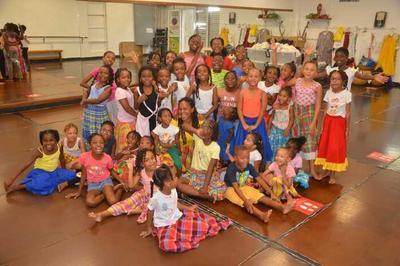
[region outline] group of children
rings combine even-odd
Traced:
[[[57,130],[47,130],[40,133],[41,146],[34,154],[31,161],[12,179],[5,182],[6,192],[24,189],[39,195],[49,195],[56,189],[60,191],[79,182],[79,189],[66,197],[76,198],[84,194],[84,187],[88,186],[85,200],[87,207],[95,207],[105,200],[110,207],[100,212],[90,212],[88,216],[98,222],[112,216],[139,214],[138,223],[147,222],[147,229],[140,235],[145,237],[155,232],[161,249],[172,252],[179,252],[197,247],[200,240],[216,234],[230,225],[230,221],[221,221],[198,211],[196,206],[186,206],[178,202],[178,192],[191,196],[213,201],[227,199],[265,222],[270,219],[271,210],[264,212],[254,204],[259,203],[269,206],[285,214],[291,211],[299,194],[295,186],[308,187],[308,176],[303,169],[303,158],[308,162],[309,174],[318,180],[330,176],[329,184],[335,183],[335,173],[347,169],[346,147],[351,113],[351,92],[347,89],[349,78],[342,66],[329,73],[330,87],[323,98],[322,86],[314,80],[318,74],[317,64],[312,61],[305,61],[298,76],[294,63],[285,64],[281,69],[275,66],[268,66],[262,75],[245,57],[242,45],[236,48],[237,61],[227,65],[223,54],[213,54],[212,69],[206,64],[198,64],[194,69],[192,83],[190,77],[194,65],[172,52],[167,52],[163,65],[160,54],[152,53],[146,66],[140,67],[138,84],[131,86],[132,74],[127,68],[120,68],[114,73],[112,67],[116,55],[109,50],[104,54],[102,66],[93,70],[81,83],[84,89],[81,105],[84,109],[81,140],[76,124],[68,124],[64,129],[65,136],[61,141]],[[14,180],[33,163],[35,168],[19,184]],[[318,128],[318,116],[321,110],[322,100],[326,101],[321,132]],[[198,61],[199,54],[195,51],[192,60]],[[322,171],[318,172],[315,165],[322,166]],[[191,41],[197,49],[202,46]],[[130,197],[122,197],[129,192]]]

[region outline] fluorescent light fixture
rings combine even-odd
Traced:
[[[205,27],[207,24],[203,22],[197,22],[195,23],[196,27]]]
[[[220,7],[215,7],[211,6],[209,7],[208,8],[208,12],[219,12],[220,11]]]

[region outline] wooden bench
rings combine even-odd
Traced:
[[[64,50],[28,50],[29,59],[30,61],[49,60],[57,59],[58,60],[61,62],[62,58],[62,51]]]

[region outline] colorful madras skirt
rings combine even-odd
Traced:
[[[316,156],[318,132],[315,132],[314,136],[311,136],[310,131],[310,125],[314,117],[315,111],[315,106],[313,105],[304,106],[296,104],[294,104],[294,111],[295,115],[294,124],[292,130],[292,136],[298,138],[296,137],[304,136],[307,140],[303,148],[304,155],[304,159],[309,160],[313,160]]]
[[[82,134],[87,143],[91,134],[96,133],[100,133],[101,126],[103,122],[109,120],[109,116],[107,111],[107,107],[104,105],[93,105],[89,104],[84,110],[83,120],[83,124],[82,128],[83,132]]]
[[[118,216],[124,214],[129,214],[136,210],[137,209],[141,210],[140,216],[138,217],[137,221],[138,223],[142,223],[146,221],[147,219],[148,208],[147,207],[150,197],[150,196],[143,188],[133,193],[130,197],[126,199],[116,203],[109,207],[107,210],[110,214],[114,216]]]
[[[271,149],[273,153],[273,158],[275,157],[276,151],[280,148],[284,146],[286,146],[288,139],[289,141],[290,135],[287,137],[284,136],[284,130],[280,129],[277,127],[273,125],[269,136],[270,146],[271,144]]]
[[[299,195],[294,186],[293,185],[293,184],[289,187],[286,186],[283,182],[282,178],[278,177],[273,177],[269,183],[271,186],[272,193],[273,193],[276,198],[281,199],[285,199],[286,197],[284,192],[286,192],[293,196],[293,197],[297,197]]]
[[[122,151],[127,145],[127,134],[132,131],[135,130],[135,122],[125,122],[117,121],[116,127],[115,128],[114,133],[116,140],[116,154]]]
[[[320,139],[317,158],[315,162],[316,165],[321,165],[324,170],[334,171],[339,172],[347,170],[348,162],[346,156],[347,151],[346,136],[346,119],[340,116],[334,117],[336,116],[325,115],[322,133]]]
[[[220,176],[218,171],[214,171],[214,172],[211,178],[208,189],[208,192],[211,197],[216,200],[222,200],[224,199],[224,195],[227,188],[225,182],[220,179]],[[191,169],[187,173],[183,175],[183,177],[189,180],[189,184],[197,190],[200,190],[204,185],[204,184],[206,177],[206,172],[208,171],[204,171]]]
[[[221,230],[225,230],[233,223],[229,220],[218,220],[214,217],[204,213],[190,210],[183,210],[183,214],[181,218],[177,220],[175,224],[167,226],[155,228],[155,233],[158,239],[160,249],[166,252],[183,252],[192,249],[197,248],[202,240],[203,240],[207,237],[211,237],[217,235]]]

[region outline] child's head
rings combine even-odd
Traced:
[[[153,184],[154,184],[158,187],[160,191],[164,191],[166,190],[168,191],[176,187],[176,183],[174,180],[172,173],[167,165],[163,164],[161,166],[156,169],[154,173],[152,178],[153,180]],[[151,194],[153,194],[153,187],[152,185]]]
[[[224,106],[222,110],[223,119],[226,121],[230,121],[234,122],[238,117],[237,113],[237,109],[233,107]]]
[[[104,139],[105,143],[106,142],[113,137],[114,133],[114,123],[111,121],[104,121],[101,126],[100,133]]]
[[[39,134],[40,143],[42,146],[44,151],[50,152],[54,151],[57,147],[57,143],[58,143],[60,139],[59,134],[57,130],[49,129],[47,130],[41,131]]]
[[[344,47],[339,47],[335,52],[334,58],[333,59],[335,63],[335,65],[339,67],[340,68],[345,67],[348,61],[349,53],[348,49]]]
[[[165,59],[164,62],[167,67],[171,67],[173,62],[177,57],[177,54],[173,51],[169,50],[171,51],[167,51],[165,55]]]
[[[302,149],[302,148],[306,142],[306,138],[302,136],[301,137],[295,138],[290,138],[287,143],[287,148],[289,149],[291,158],[294,158],[298,152],[299,153]]]
[[[148,59],[148,63],[150,67],[155,68],[159,68],[161,65],[161,56],[158,52],[154,52],[154,51],[150,53]]]
[[[290,154],[290,150],[288,148],[282,147],[276,151],[275,160],[279,167],[280,166],[286,165],[291,159]]]
[[[111,67],[114,64],[116,56],[114,52],[110,51],[105,51],[107,52],[104,52],[102,60],[103,60],[103,64]]]
[[[315,61],[308,61],[304,63],[302,70],[303,74],[305,79],[311,80],[315,78],[317,74],[318,68],[317,62]]]
[[[204,64],[200,64],[202,65],[198,65],[195,70],[195,80],[197,85],[204,82],[211,83],[211,72],[208,66]]]
[[[257,68],[253,68],[249,70],[248,75],[247,82],[248,80],[249,87],[253,87],[253,88],[258,86],[258,84],[261,79],[260,70],[256,69]]]
[[[139,145],[141,138],[140,134],[136,131],[132,130],[133,131],[128,132],[127,137],[127,144],[129,148],[137,148]]]
[[[279,91],[278,96],[277,98],[280,104],[288,104],[292,95],[292,88],[288,86],[286,86]]]
[[[99,68],[98,77],[99,81],[105,84],[106,85],[112,85],[112,84],[114,80],[114,76],[113,69],[108,65],[104,65]]]
[[[97,133],[94,133],[90,135],[88,141],[90,145],[90,149],[93,155],[100,155],[103,153],[105,144],[105,140],[102,135]]]
[[[241,61],[245,59],[246,57],[246,51],[244,46],[242,45],[237,45],[234,52],[235,56],[237,61]]]
[[[166,126],[170,125],[173,115],[170,109],[166,108],[160,108],[158,112],[157,118],[158,116],[158,122],[163,125]]]
[[[196,34],[195,34],[191,36],[190,37],[188,42],[190,51],[195,53],[201,45],[201,39],[200,35]]]
[[[258,133],[254,132],[250,132],[246,137],[243,144],[247,147],[250,151],[257,150],[263,155],[263,145],[261,136]]]
[[[222,70],[223,66],[224,59],[223,59],[222,55],[217,54],[217,56],[216,54],[213,58],[212,64],[213,68],[213,70],[216,72],[220,72]]]
[[[24,25],[19,25],[20,32],[23,34],[26,32],[26,26]]]
[[[179,101],[178,106],[178,111],[179,123],[180,125],[185,121],[191,120],[194,127],[197,128],[199,124],[198,120],[197,111],[195,107],[195,103],[193,99],[189,97],[184,97]]]
[[[233,90],[237,88],[238,80],[235,72],[231,71],[230,71],[225,74],[224,81],[226,90],[229,91]]]
[[[235,157],[234,155],[235,161],[235,163],[238,168],[242,170],[246,168],[249,163],[250,155],[250,151],[246,146],[242,145],[238,146],[236,146],[234,151]]]
[[[222,55],[223,57],[227,56],[227,51],[224,47],[224,40],[220,37],[216,37],[212,39],[211,38],[210,44],[212,51],[211,56],[214,56],[218,54]]]
[[[273,84],[277,82],[278,78],[280,75],[280,71],[278,67],[270,65],[268,65],[265,69],[264,74],[264,78],[268,83]]]
[[[165,88],[167,87],[169,83],[171,78],[170,77],[170,71],[169,69],[164,67],[165,68],[161,68],[158,73],[157,80],[160,85]]]
[[[64,132],[66,137],[68,141],[76,141],[76,140],[78,136],[78,127],[73,123],[68,123],[64,128]]]
[[[148,87],[153,85],[153,81],[156,80],[156,77],[154,72],[152,68],[148,66],[144,66],[140,68],[138,76],[139,80],[139,87],[142,88],[144,86]]]
[[[155,170],[157,166],[157,162],[156,155],[153,149],[142,149],[138,151],[136,158],[135,164],[136,168],[136,172],[138,173],[143,169],[147,170],[148,171],[153,171]]]
[[[242,65],[242,68],[245,74],[247,75],[249,73],[250,69],[254,68],[255,67],[254,63],[250,60],[249,59],[245,59]]]
[[[132,79],[132,73],[126,68],[118,68],[115,74],[115,81],[118,87],[125,88],[129,87],[130,84]]]
[[[183,58],[177,57],[173,62],[173,66],[172,64],[173,71],[178,80],[183,80],[185,76],[186,70],[186,66],[185,62]]]
[[[284,64],[280,73],[280,77],[284,80],[288,80],[292,78],[293,78],[296,73],[297,68],[294,62],[292,62]]]
[[[346,73],[344,71],[340,70],[335,70],[331,72],[329,76],[330,83],[330,87],[335,91],[340,91],[346,88],[348,81],[348,77]]]
[[[212,120],[205,120],[201,126],[200,129],[200,133],[203,140],[212,141],[217,141],[218,139],[218,127],[216,122]]]
[[[155,145],[154,140],[152,136],[142,136],[140,140],[139,146],[139,150],[145,149],[149,149],[154,150]]]

